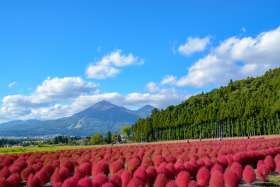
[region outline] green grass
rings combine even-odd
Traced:
[[[264,183],[261,182],[253,186],[264,187],[279,187],[280,185],[280,176],[278,175],[270,175],[268,178],[268,182],[264,182]]]
[[[0,149],[0,154],[15,154],[26,153],[41,152],[45,152],[56,151],[65,150],[82,149],[87,149],[94,148],[94,146],[69,146],[57,145],[53,146],[49,145],[45,145],[41,146],[37,146],[19,147],[1,148]]]
[[[278,175],[270,175],[268,179],[270,183],[271,181],[272,185],[276,186],[280,186],[280,176]]]

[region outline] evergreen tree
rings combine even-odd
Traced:
[[[111,144],[112,142],[112,135],[111,131],[108,131],[106,135],[105,141],[107,144]]]
[[[94,135],[90,137],[90,144],[99,145],[97,144],[102,144],[103,140],[103,138],[101,134],[99,133],[95,133]]]
[[[221,137],[238,136],[259,135],[279,133],[280,129],[280,67],[266,72],[262,77],[251,78],[235,81],[231,80],[227,86],[194,96],[182,103],[176,106],[170,106],[163,110],[154,110],[149,118],[138,120],[131,128],[131,132],[132,136],[135,141],[148,141],[190,138],[207,138],[212,137],[217,138]]]

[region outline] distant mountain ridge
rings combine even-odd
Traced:
[[[16,137],[30,137],[63,135],[74,136],[87,136],[97,132],[104,133],[111,131],[111,132],[118,131],[123,125],[128,124],[132,124],[140,118],[144,118],[150,115],[154,107],[149,105],[146,105],[141,108],[137,110],[130,110],[124,107],[113,104],[107,101],[103,100],[86,109],[71,116],[53,120],[46,120],[44,121],[40,120],[12,121],[0,124],[0,136],[5,137],[9,136]]]

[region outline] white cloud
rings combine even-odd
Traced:
[[[94,64],[89,65],[89,66],[86,71],[86,75],[90,78],[95,79],[104,79],[106,78],[115,76],[120,72],[121,68],[134,64],[142,64],[143,60],[138,57],[137,57],[132,54],[131,53],[126,55],[124,53],[123,55],[121,50],[116,50],[106,55],[99,61]]]
[[[93,64],[95,65],[90,65],[87,70],[87,72],[86,72],[88,77],[94,79],[104,79],[109,77],[113,77],[119,73],[120,71],[120,70],[114,67],[101,64]]]
[[[178,104],[190,96],[178,92],[177,90],[173,89],[162,89],[157,92],[152,93],[142,92],[133,92],[126,94],[121,94],[117,92],[101,93],[90,95],[81,96],[79,97],[72,103],[70,108],[79,108],[78,111],[88,107],[95,103],[99,101],[106,100],[119,105],[124,106],[131,108],[135,108],[140,107],[147,104],[150,104],[159,108],[163,108],[169,105],[174,104]]]
[[[11,95],[5,96],[2,100],[1,112],[5,114],[11,118],[24,118],[35,117],[38,111],[44,111],[45,108],[51,109],[52,108],[57,108],[64,103],[66,103],[82,95],[86,95],[95,93],[96,89],[96,85],[90,82],[85,81],[79,77],[69,77],[59,78],[49,78],[42,83],[42,84],[38,86],[34,92],[29,95]],[[41,118],[48,117],[46,116],[41,116]],[[55,105],[58,103],[60,105]]]
[[[190,86],[201,87],[210,84],[215,83],[219,83],[223,84],[227,82],[228,82],[228,80],[234,76],[241,77],[237,75],[239,74],[239,72],[237,67],[229,61],[226,59],[219,59],[217,56],[213,55],[209,55],[204,58],[199,60],[193,65],[189,68],[188,73],[187,75],[182,77],[176,82],[177,86],[181,87],[186,86]]]
[[[11,81],[8,85],[9,88],[11,88],[15,87],[17,83],[14,81],[12,83]]]
[[[155,93],[136,93],[138,92],[128,94],[125,99],[125,105],[133,105],[137,104],[140,105],[147,104],[151,104],[159,108],[162,108],[168,106],[172,104],[177,104],[181,102],[187,98],[188,96],[185,95],[178,92],[174,89],[161,89],[161,90]]]
[[[200,52],[206,49],[206,48],[210,42],[210,37],[205,37],[201,38],[197,37],[189,37],[186,42],[178,47],[178,49],[179,53],[180,53],[187,56],[197,52]]]
[[[153,93],[158,91],[159,89],[156,83],[154,82],[150,82],[146,85],[146,89],[147,88],[149,92]]]
[[[78,77],[68,77],[60,78],[56,77],[54,78],[49,78],[36,88],[35,92],[33,95],[34,97],[39,99],[41,101],[39,102],[46,101],[52,101],[56,100],[73,98],[84,94],[92,93],[96,90],[97,86],[93,83],[84,81],[82,78]]]
[[[161,80],[161,84],[164,85],[169,85],[170,84],[171,85],[175,83],[176,83],[176,77],[172,75],[168,75],[166,76]]]
[[[2,104],[1,111],[2,112],[8,116],[10,117],[21,116],[31,112],[30,108],[33,107],[37,106],[36,105],[35,103],[32,103],[31,98],[30,96],[18,95],[7,95],[9,96],[5,96],[2,100]]]
[[[123,94],[116,92],[110,92],[104,93],[97,91],[96,85],[91,82],[87,82],[79,77],[69,77],[59,78],[49,78],[44,81],[29,95],[11,95],[5,96],[2,100],[2,105],[0,109],[0,121],[3,121],[20,119],[24,120],[29,119],[52,119],[69,116],[86,108],[102,100],[106,100],[119,105],[131,108],[137,108],[146,104],[150,104],[157,107],[162,108],[172,104],[176,104],[181,102],[187,97],[185,94],[181,93],[174,89],[160,89],[155,82],[148,83],[150,89],[146,92],[134,92]]]
[[[69,106],[69,108],[71,108],[76,111],[74,112],[80,111],[100,101],[104,100],[112,102],[118,104],[116,103],[121,103],[121,102],[123,99],[123,95],[117,92],[109,92],[107,93],[98,93],[90,95],[83,95],[76,98]]]
[[[261,74],[268,70],[268,69],[280,66],[280,27],[267,32],[260,33],[257,37],[244,37],[240,38],[236,37],[230,37],[222,42],[207,55],[194,63],[188,70],[188,74],[180,78],[174,84],[178,86],[191,86],[200,87],[211,84],[219,85],[227,83],[231,79],[235,80],[244,78],[250,76],[256,76]]]

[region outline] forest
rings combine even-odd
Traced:
[[[267,71],[263,76],[253,78],[249,77],[243,80],[231,81],[225,86],[213,90],[207,93],[202,93],[191,97],[182,103],[176,106],[171,106],[161,110],[155,109],[150,117],[144,119],[140,119],[131,127],[132,137],[135,141],[154,141],[163,140],[186,139],[209,138],[217,138],[243,136],[253,136],[260,135],[279,134],[280,130],[280,68]]]

